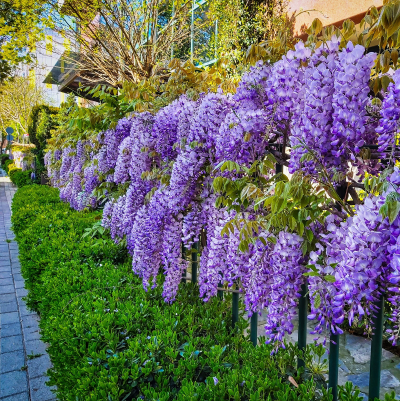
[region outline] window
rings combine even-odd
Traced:
[[[195,5],[193,9],[193,17],[192,48],[193,60],[196,65],[201,65],[209,63],[215,59],[215,54],[216,46],[215,48],[216,36],[216,23],[210,24],[207,20],[208,5],[207,2],[202,2]]]
[[[172,57],[182,59],[191,59],[195,64],[200,66],[209,65],[215,62],[216,57],[218,26],[216,20],[213,24],[207,23],[208,0],[193,0],[193,6],[188,16],[188,22],[191,26],[191,34],[189,38],[178,46],[173,47]]]
[[[65,72],[65,61],[63,60],[61,60],[60,65],[60,72],[63,73]]]

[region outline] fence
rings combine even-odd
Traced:
[[[380,396],[381,366],[383,333],[384,297],[383,294],[375,304],[377,311],[373,319],[375,330],[372,337],[371,346],[370,370],[369,385],[369,400],[373,401]],[[332,389],[333,401],[337,401],[338,397],[339,349],[341,335],[330,333],[329,358],[328,387]],[[307,344],[308,298],[307,287],[303,284],[301,290],[301,295],[298,306],[298,349],[301,350],[305,349]],[[218,288],[218,296],[222,297],[224,291],[232,293],[232,328],[238,322],[239,316],[239,297],[240,291],[236,289],[225,290],[221,284]],[[190,280],[194,283],[197,283],[198,269],[198,258],[199,242],[195,242],[193,246],[194,250],[191,257],[191,277],[187,277],[187,273],[183,272],[182,281]],[[253,345],[257,346],[258,313],[253,313],[250,320],[250,339]],[[282,165],[276,164],[276,173],[282,173],[283,169]],[[305,366],[304,360],[298,359],[298,368]]]

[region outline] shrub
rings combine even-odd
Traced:
[[[11,168],[12,170],[13,167],[16,168],[14,164],[14,161],[9,159],[7,159],[4,163],[3,167],[7,174],[9,174],[9,168]]]
[[[7,154],[0,154],[0,165],[3,166],[6,160],[9,160],[9,155]]]
[[[60,202],[58,190],[45,186],[30,185],[17,191],[12,204],[12,224],[19,246],[22,273],[28,290],[27,304],[41,314],[40,326],[43,338],[48,344],[53,366],[49,371],[50,385],[57,384],[57,395],[59,400],[182,400],[268,400],[293,401],[330,400],[319,370],[312,362],[312,353],[323,355],[323,347],[308,347],[305,353],[306,371],[296,369],[298,351],[294,345],[287,344],[287,348],[271,356],[271,347],[264,344],[255,348],[242,333],[248,324],[241,315],[235,329],[231,328],[231,300],[228,294],[224,300],[214,299],[205,304],[200,300],[197,287],[191,284],[181,285],[176,302],[170,305],[163,302],[161,286],[147,292],[143,290],[140,280],[131,272],[131,261],[123,247],[114,244],[105,234],[82,235],[101,218],[101,212],[79,212],[71,210],[68,205]],[[362,400],[348,383],[347,388],[340,388],[339,399],[351,401]],[[296,387],[288,381],[290,376],[300,385]],[[160,285],[163,277],[156,279]]]
[[[47,140],[51,138],[51,131],[57,127],[58,121],[57,121],[59,110],[59,108],[45,105],[39,105],[32,108],[32,110],[28,120],[28,132],[31,143],[35,145],[35,148],[31,151],[35,155],[36,165],[36,170],[35,172],[38,180],[40,180],[40,176],[45,170],[43,157],[44,157],[43,151],[47,144]]]
[[[35,145],[37,150],[42,149],[46,146],[46,142],[51,136],[51,130],[55,128],[57,123],[56,120],[59,110],[57,107],[55,107],[44,105],[39,105],[34,107],[33,106],[28,122],[28,132],[30,141]]]
[[[10,171],[9,174],[11,181],[19,188],[23,187],[23,186],[32,184],[31,176],[32,170],[23,171],[23,170],[19,168],[15,168]]]

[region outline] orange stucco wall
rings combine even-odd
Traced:
[[[324,25],[329,25],[341,20],[346,19],[366,11],[369,7],[374,6],[378,7],[383,5],[383,0],[290,0],[289,5],[289,13],[312,10],[318,10],[314,11],[304,12],[296,18],[295,32],[300,34],[300,29],[304,24],[308,27],[315,18],[319,18]]]

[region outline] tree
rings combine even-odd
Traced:
[[[32,63],[34,57],[33,54],[35,50],[37,42],[43,38],[43,31],[49,22],[46,18],[45,10],[43,2],[37,0],[33,1],[29,0],[0,0],[0,43],[1,47],[0,66],[0,82],[10,75],[12,67],[17,65],[22,62]]]
[[[280,38],[285,40],[285,46],[269,60],[276,61],[292,46],[293,38],[293,26],[295,19],[294,15],[288,16],[286,12],[288,1],[284,0],[215,0],[210,3],[208,15],[209,21],[214,20],[218,20],[218,27],[217,44],[218,54],[227,57],[236,63],[242,62],[245,57],[248,48],[261,42],[269,42],[270,46]],[[234,36],[231,32],[235,32]]]
[[[171,47],[179,48],[190,35],[191,25],[189,11],[192,5],[192,0],[175,0],[171,2],[164,0],[153,0],[140,3],[127,0],[83,0],[79,2],[65,1],[61,9],[59,9],[57,0],[47,0],[52,9],[51,16],[54,22],[54,29],[62,35],[75,51],[63,56],[75,64],[81,76],[92,82],[105,82],[116,87],[123,81],[138,82],[144,78],[148,78],[163,72],[171,56]],[[74,19],[72,23],[71,15]]]
[[[34,106],[45,103],[47,103],[43,89],[30,81],[28,78],[20,77],[14,77],[5,82],[0,87],[0,126],[2,131],[4,132],[7,126],[12,126],[15,131],[14,135],[20,140],[22,139],[22,135],[28,133],[28,119]]]

